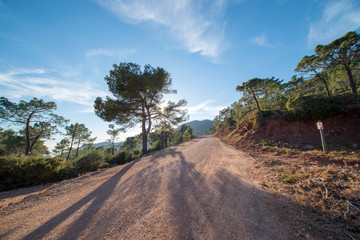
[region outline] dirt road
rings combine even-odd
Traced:
[[[283,223],[276,210],[277,203],[272,196],[261,190],[250,174],[251,165],[246,154],[222,143],[219,139],[211,137],[202,137],[183,144],[153,153],[129,164],[100,171],[61,183],[53,188],[27,196],[24,200],[4,208],[0,212],[0,239],[291,239],[295,238]]]

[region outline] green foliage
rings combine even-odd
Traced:
[[[62,180],[68,178],[77,176],[77,172],[73,168],[72,164],[70,162],[66,162],[65,159],[58,157],[53,158],[31,157],[21,157],[7,156],[5,157],[0,157],[0,189],[1,191],[14,188],[24,187]]]
[[[24,136],[23,135],[19,135],[12,130],[5,130],[4,132],[2,128],[0,128],[0,156],[7,156],[14,155],[18,156],[22,155],[26,145],[26,140]],[[49,154],[49,152],[46,146],[45,145],[43,140],[38,140],[32,144],[31,149],[31,155],[36,156],[47,154]]]
[[[330,99],[331,95],[328,86],[328,71],[326,71],[326,64],[324,60],[324,59],[317,55],[314,55],[310,56],[304,56],[297,66],[298,67],[294,70],[301,73],[304,75],[307,74],[310,78],[315,77],[313,78],[321,80],[324,85],[327,95]]]
[[[116,129],[114,124],[109,124],[109,130],[107,130],[107,133],[110,137],[111,138],[107,140],[111,143],[111,152],[113,156],[115,153],[115,142],[118,138],[118,136],[122,130],[120,129]]]
[[[162,147],[163,149],[162,144],[160,139],[157,140],[152,142],[151,145],[151,151],[157,151],[162,149]]]
[[[76,123],[65,127],[66,132],[66,136],[70,139],[70,144],[67,156],[67,158],[65,159],[69,160],[74,144],[76,145],[76,152],[75,157],[77,158],[79,154],[79,149],[81,144],[91,144],[95,141],[96,137],[95,138],[91,138],[91,131],[83,124]]]
[[[161,149],[179,144],[184,142],[189,141],[194,138],[194,131],[192,127],[188,125],[184,124],[183,124],[176,129],[175,129],[167,127],[168,128],[159,128],[155,131],[149,134],[149,142],[151,146],[150,152],[151,150],[151,152],[160,150]]]
[[[257,109],[258,109],[259,115],[263,120],[264,118],[263,113],[261,109],[261,105],[266,108],[266,103],[270,103],[272,101],[276,101],[281,94],[280,92],[281,88],[282,81],[273,77],[271,78],[262,79],[258,78],[254,78],[242,83],[242,86],[238,85],[235,90],[243,93],[243,100],[249,101],[251,98],[255,101]]]
[[[126,163],[129,159],[130,161],[129,157],[131,156],[127,156],[126,152],[124,151],[123,151],[119,153],[115,156],[108,162],[111,164],[115,164],[120,165]]]
[[[145,65],[143,71],[138,64],[132,63],[121,63],[118,65],[114,64],[110,73],[105,79],[109,87],[109,91],[114,95],[115,99],[108,97],[104,100],[99,97],[95,100],[94,106],[96,115],[106,121],[119,124],[123,130],[130,128],[139,123],[142,125],[142,139],[143,153],[147,154],[147,138],[150,133],[153,122],[158,122],[167,123],[171,125],[178,124],[186,119],[186,112],[181,108],[186,105],[186,100],[181,100],[177,103],[169,101],[167,105],[163,109],[160,105],[164,94],[176,93],[176,90],[171,89],[172,80],[169,73],[160,67],[154,68],[150,65]]]
[[[301,118],[320,118],[324,117],[338,114],[343,111],[344,106],[357,102],[356,98],[349,96],[337,96],[330,98],[318,96],[302,96],[298,95],[298,97],[294,99],[291,104],[292,108],[291,110],[285,114],[287,120],[295,120]]]
[[[234,121],[239,125],[244,122],[252,122],[254,127],[259,126],[262,122],[272,119],[283,119],[291,121],[303,118],[320,118],[341,113],[347,109],[350,104],[358,104],[357,90],[360,86],[360,81],[356,81],[360,76],[360,35],[355,32],[349,32],[342,37],[333,41],[327,45],[320,45],[315,48],[315,54],[310,56],[304,56],[299,63],[295,71],[301,73],[301,77],[293,76],[291,80],[285,83],[273,77],[264,79],[258,78],[251,79],[237,86],[236,90],[242,93],[241,99],[237,102],[219,112],[213,121],[217,132],[227,131],[231,130],[234,125]]]
[[[193,130],[190,126],[183,124],[175,131],[173,139],[173,143],[174,145],[179,144],[184,142],[189,141],[194,138],[193,134]]]
[[[64,118],[53,113],[56,108],[56,104],[53,102],[45,102],[41,99],[34,98],[28,102],[22,100],[17,104],[10,101],[4,97],[0,97],[0,120],[8,121],[13,124],[19,125],[23,127],[23,133],[25,137],[25,147],[24,151],[25,155],[30,155],[34,146],[38,140],[45,139],[49,139],[52,134],[57,132],[57,127],[63,125],[67,122]]]
[[[134,150],[131,157],[132,159],[136,159],[140,157],[141,157],[142,153],[143,152],[139,149],[134,149]]]
[[[86,153],[85,155],[78,159],[73,161],[68,161],[60,157],[51,157],[47,158],[41,157],[23,156],[25,157],[5,156],[0,157],[0,191],[11,189],[36,185],[59,181],[75,177],[80,173],[84,173],[106,167],[110,164],[123,164],[131,161],[141,156],[142,152],[138,149],[134,149],[131,153],[121,152],[114,157],[109,154],[105,154],[102,152],[93,150]]]
[[[345,70],[348,78],[349,86],[351,90],[352,94],[357,95],[357,88],[356,83],[352,69],[354,63],[359,62],[360,42],[360,35],[354,31],[352,31],[347,33],[343,36],[333,41],[327,45],[320,45],[316,46],[315,51],[326,67],[330,69],[335,69],[339,67]]]
[[[19,136],[12,130],[6,130],[4,131],[1,127],[0,129],[0,156],[19,155],[22,153],[25,145],[24,137],[20,136]]]
[[[206,132],[205,130],[205,135],[211,135],[215,133],[216,132],[216,128],[213,123],[212,125]]]
[[[294,184],[298,182],[300,179],[300,177],[295,170],[282,170],[278,169],[280,170],[276,170],[276,173],[279,178],[280,181],[286,183],[290,184]]]
[[[140,146],[141,138],[141,136],[139,135],[132,137],[127,137],[123,143],[122,144],[120,148],[122,151],[126,151],[131,152],[131,151],[139,146]]]
[[[229,128],[234,128],[236,124],[235,117],[235,110],[234,108],[236,104],[235,103],[228,107],[223,109],[219,111],[219,113],[215,118],[213,122],[214,127],[218,130],[222,131]]]
[[[192,135],[189,130],[188,128],[183,134],[183,141],[186,142],[191,140],[192,139]]]
[[[107,166],[107,164],[105,160],[104,155],[102,152],[98,151],[93,151],[77,160],[75,163],[76,168],[81,172],[85,172],[94,171],[98,169],[103,168]]]
[[[57,155],[61,157],[63,157],[64,152],[69,149],[68,148],[70,143],[70,141],[66,138],[62,139],[59,143],[58,142],[54,148],[53,152]]]

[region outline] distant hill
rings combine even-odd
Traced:
[[[212,125],[213,123],[213,121],[209,120],[204,120],[200,121],[198,120],[194,120],[196,121],[192,121],[184,124],[189,126],[194,129],[194,134],[198,136],[200,135],[204,135],[206,131],[208,131]]]
[[[104,147],[105,148],[110,148],[112,146],[111,143],[107,142],[99,142],[101,143],[96,143],[92,145],[96,148]],[[118,149],[119,149],[122,144],[122,142],[118,142],[116,143],[115,144],[115,148]],[[87,145],[83,145],[85,146],[80,147],[80,150],[84,150]]]

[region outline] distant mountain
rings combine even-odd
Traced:
[[[193,121],[184,124],[190,126],[194,131],[194,135],[200,136],[198,135],[204,135],[206,131],[208,131],[212,125],[213,123],[213,121],[209,120],[204,120],[200,121],[197,120]]]
[[[112,147],[112,144],[108,142],[102,142],[94,144],[94,147],[97,148],[101,147],[108,148]],[[116,143],[115,144],[115,148],[119,149],[121,147],[122,143],[123,142],[118,142]]]
[[[99,142],[101,143],[96,143],[92,145],[96,148],[105,147],[103,148],[108,148],[112,147],[111,143],[107,142]],[[115,148],[118,149],[121,147],[122,143],[123,142],[118,142],[116,143],[115,144]],[[80,150],[84,150],[87,146],[88,145],[82,145],[84,146],[80,147]]]

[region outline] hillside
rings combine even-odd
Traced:
[[[106,148],[110,148],[112,147],[111,143],[107,142],[101,142],[99,143],[95,143],[92,145],[96,148],[95,149],[102,147]],[[120,148],[122,144],[122,142],[117,142],[116,144],[115,142],[115,147],[116,149],[120,149]],[[84,150],[87,146],[88,145],[85,145],[81,147],[80,150]]]
[[[333,227],[338,228],[348,236],[359,236],[360,230],[360,201],[359,197],[360,189],[359,181],[360,159],[360,106],[354,106],[338,115],[321,118],[308,118],[290,122],[282,120],[268,120],[259,125],[255,125],[251,122],[244,122],[236,127],[228,128],[218,132],[214,135],[239,149],[247,149],[256,160],[256,172],[259,180],[268,191],[296,200],[300,205],[308,207],[328,222],[324,227],[329,229]],[[316,121],[323,121],[327,152],[323,154],[319,131],[316,127]]]
[[[283,120],[269,120],[258,126],[254,126],[253,122],[245,122],[241,124],[236,128],[230,128],[226,131],[220,131],[216,134],[224,139],[239,147],[251,146],[255,143],[264,145],[265,142],[281,145],[286,145],[295,149],[302,149],[306,150],[317,149],[321,150],[321,146],[320,133],[316,126],[316,122],[321,120],[324,126],[325,141],[330,151],[337,149],[335,148],[341,146],[356,151],[360,151],[360,138],[358,133],[360,132],[360,106],[355,106],[344,112],[338,115],[321,118],[310,118],[302,119],[290,122]]]
[[[196,121],[192,121],[187,123],[184,123],[189,126],[194,130],[194,134],[197,136],[204,135],[206,131],[208,131],[212,125],[213,123],[213,121],[209,120],[204,120],[198,121],[200,120],[194,120]]]

